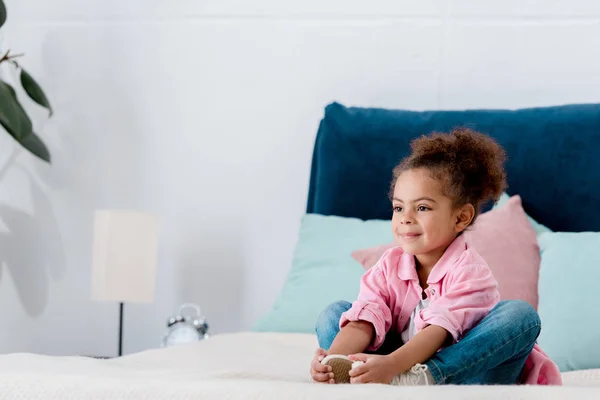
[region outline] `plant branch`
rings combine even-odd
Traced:
[[[14,54],[10,54],[10,49],[6,51],[6,52],[0,59],[0,63],[1,63],[5,61],[10,61],[20,57],[24,56],[24,53]]]

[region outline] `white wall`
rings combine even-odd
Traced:
[[[90,301],[91,220],[94,208],[136,208],[161,215],[160,261],[156,301],[151,305],[126,306],[125,351],[129,353],[157,345],[163,332],[165,320],[184,301],[200,302],[216,333],[246,329],[271,306],[289,268],[300,217],[304,212],[313,140],[324,105],[336,99],[346,104],[419,109],[479,107],[516,107],[600,100],[600,3],[590,0],[433,1],[322,1],[149,0],[8,0],[9,20],[1,47],[28,53],[22,63],[41,81],[55,107],[56,116],[48,122],[43,111],[28,102],[37,129],[50,146],[55,161],[50,168],[17,149],[6,135],[0,135],[0,217],[6,226],[0,237],[0,352],[27,351],[51,354],[82,354],[111,355],[116,353],[117,305]]]

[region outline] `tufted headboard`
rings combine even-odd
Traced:
[[[465,126],[490,135],[504,147],[507,153],[508,194],[520,194],[526,212],[540,223],[555,231],[600,231],[600,104],[588,104],[509,110],[430,111],[423,112],[360,108],[348,108],[336,102],[327,106],[317,134],[313,156],[307,209],[308,213],[370,219],[390,219],[391,205],[387,196],[393,167],[408,153],[410,141],[417,136],[435,131],[446,132],[457,126]]]

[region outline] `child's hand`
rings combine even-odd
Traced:
[[[332,370],[330,366],[324,365],[321,362],[322,359],[327,356],[327,352],[324,350],[319,348],[316,352],[311,364],[311,376],[314,381],[322,383],[334,383],[333,375]]]
[[[378,383],[389,384],[397,373],[392,359],[388,356],[364,354],[358,354],[350,355],[349,358],[353,361],[362,361],[364,364],[358,365],[350,370],[349,374],[351,378],[351,383]]]

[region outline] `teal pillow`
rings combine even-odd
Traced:
[[[308,214],[303,217],[291,268],[283,287],[273,307],[253,328],[257,331],[293,332],[314,333],[314,327],[318,315],[327,305],[340,300],[352,301],[357,297],[361,278],[364,273],[364,268],[351,257],[351,253],[357,249],[388,243],[394,241],[390,221],[377,220],[363,221],[359,219]]]
[[[585,232],[579,233],[551,232],[541,234],[538,238],[541,250],[541,262],[539,282],[539,303],[538,310],[542,323],[542,329],[538,342],[541,347],[559,367],[562,372],[585,369],[600,368],[600,320],[596,318],[598,305],[600,305],[600,293],[593,285],[600,280],[600,232]]]
[[[527,216],[533,228],[537,235],[538,235],[545,232],[551,232],[551,230],[545,226],[539,223],[532,218],[528,215]],[[503,193],[498,201],[494,207],[495,208],[502,206],[510,197],[507,193]]]

